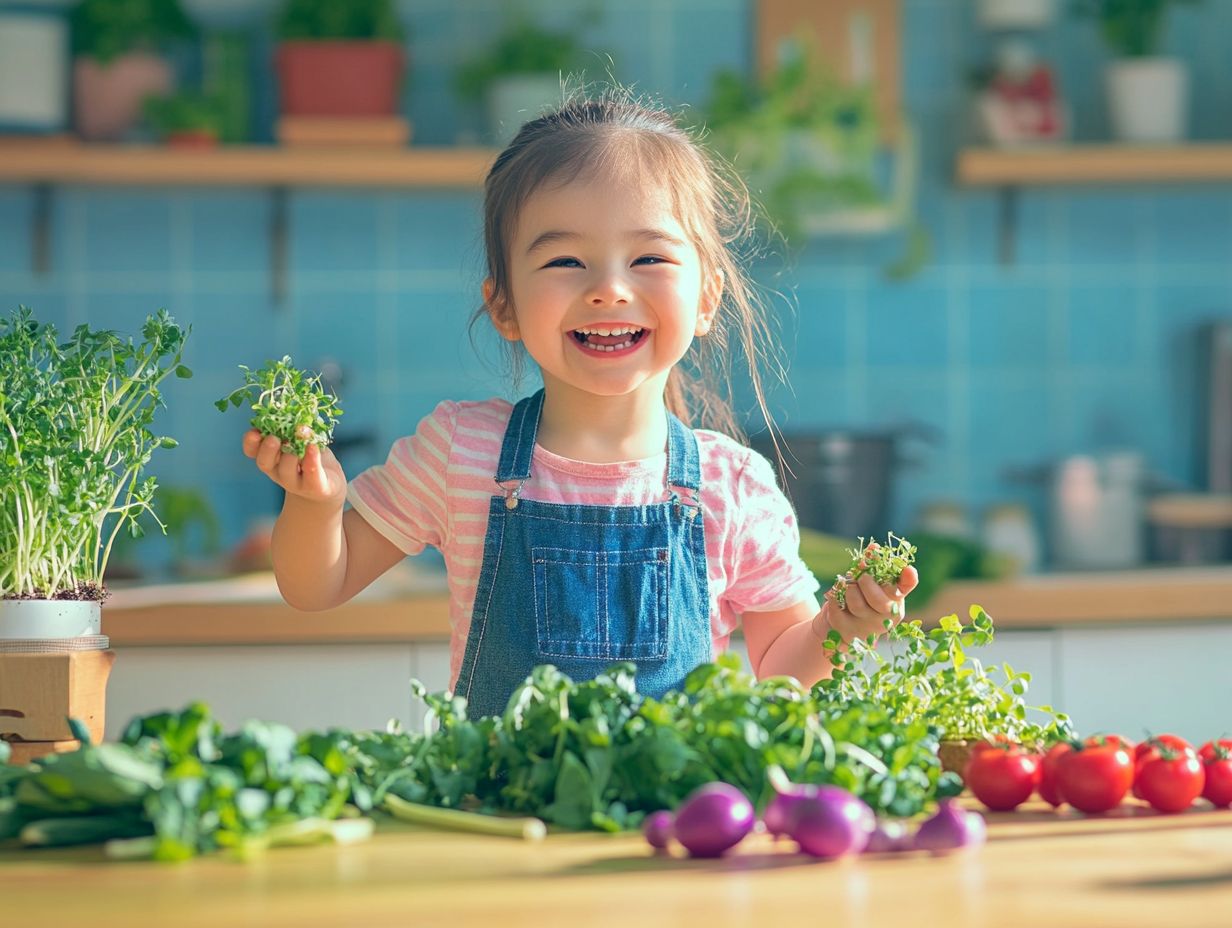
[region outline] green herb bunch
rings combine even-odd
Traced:
[[[885,645],[891,653],[888,658],[858,638],[844,651],[831,640],[828,649],[835,667],[831,678],[817,683],[815,693],[838,707],[864,702],[884,707],[900,725],[926,720],[943,740],[982,740],[1002,737],[1035,749],[1072,737],[1071,719],[1047,705],[1031,706],[1025,701],[1031,674],[1014,670],[1008,663],[988,668],[966,650],[990,644],[994,638],[993,622],[979,605],[970,608],[971,625],[964,625],[955,614],[941,618],[939,626],[924,632],[919,620],[899,623],[889,630]]]
[[[223,849],[245,858],[270,846],[324,840],[349,841],[371,834],[372,822],[347,820],[358,812],[347,804],[351,794],[348,768],[312,754],[314,745],[284,725],[253,721],[226,736],[206,706],[195,702],[179,712],[164,712],[131,720],[119,742],[90,745],[88,733],[78,729],[85,745],[76,752],[50,755],[25,767],[0,768],[0,840],[17,836],[23,844],[39,846],[106,842],[109,856],[176,861]]]
[[[846,608],[846,592],[848,585],[856,583],[863,574],[871,574],[878,585],[893,585],[897,583],[903,572],[915,559],[917,547],[889,532],[885,546],[871,540],[866,545],[862,536],[859,540],[859,546],[848,550],[853,562],[845,572],[837,575],[834,586],[835,601],[842,608]]]
[[[67,341],[59,344],[56,327],[36,321],[24,306],[0,322],[0,596],[19,598],[101,598],[104,572],[116,537],[125,529],[135,538],[143,533],[137,517],[147,511],[166,532],[151,505],[157,482],[153,477],[140,478],[155,449],[176,447],[174,439],[155,435],[150,428],[156,408],[165,405],[159,386],[168,376],[191,377],[191,371],[180,363],[187,333],[163,310],[146,318],[139,343],[112,331],[78,326]]]
[[[214,404],[221,411],[226,411],[229,405],[238,407],[250,401],[253,414],[250,425],[264,434],[274,435],[282,441],[282,450],[302,458],[309,443],[324,447],[329,444],[337,418],[343,414],[336,397],[322,389],[319,375],[310,377],[293,365],[290,356],[284,356],[280,361],[269,361],[255,371],[243,365],[244,384]]]
[[[348,0],[344,4],[334,0],[288,0],[277,22],[277,34],[284,40],[373,40],[401,41],[406,33],[397,13],[393,0]]]

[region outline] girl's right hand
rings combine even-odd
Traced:
[[[257,467],[288,493],[310,502],[342,505],[346,497],[347,481],[341,466],[331,451],[314,444],[309,444],[302,460],[293,454],[282,452],[282,442],[276,437],[251,428],[243,437],[243,450],[246,456],[255,459]]]

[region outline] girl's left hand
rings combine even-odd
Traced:
[[[823,638],[830,628],[837,631],[846,644],[856,638],[866,638],[870,635],[881,635],[887,630],[885,622],[888,617],[894,626],[905,617],[905,598],[918,584],[918,573],[914,567],[908,566],[901,575],[896,587],[888,585],[879,586],[870,573],[862,574],[854,584],[848,584],[846,591],[846,609],[840,608],[836,601],[833,587],[826,592],[824,605],[817,619]]]

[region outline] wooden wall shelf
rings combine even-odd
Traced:
[[[1144,146],[1121,144],[1086,144],[1034,149],[967,148],[959,151],[956,168],[956,180],[961,185],[971,187],[997,187],[1000,192],[999,250],[1002,262],[1010,265],[1014,260],[1017,199],[1020,188],[1035,186],[1128,184],[1214,183],[1232,181],[1232,143],[1193,143],[1184,145]]]
[[[957,178],[960,184],[971,186],[1016,186],[1122,183],[1218,182],[1232,180],[1232,144],[1207,143],[1176,146],[1084,145],[1031,150],[1010,150],[972,147],[959,152]]]
[[[286,148],[275,146],[227,146],[210,149],[180,149],[162,146],[94,145],[58,140],[0,140],[0,182],[15,183],[103,185],[226,186],[427,187],[478,188],[497,153],[483,148]]]
[[[195,149],[148,145],[90,145],[68,138],[0,139],[0,183],[33,184],[36,191],[31,227],[31,259],[35,274],[49,271],[53,188],[60,185],[198,187],[264,187],[270,191],[272,202],[270,225],[271,295],[275,305],[283,302],[286,292],[287,254],[287,191],[292,188],[398,188],[479,189],[497,153],[487,148],[412,147],[348,148],[261,146],[229,146]]]

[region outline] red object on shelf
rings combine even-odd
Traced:
[[[389,115],[398,112],[406,57],[403,45],[387,41],[288,41],[279,44],[275,54],[275,63],[280,83],[280,109],[282,114],[292,116],[368,116]]]

